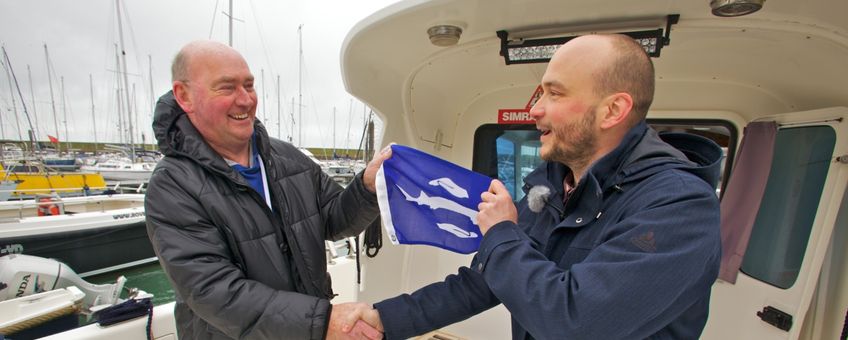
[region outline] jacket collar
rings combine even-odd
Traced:
[[[714,142],[699,136],[688,134],[659,134],[644,121],[631,128],[616,148],[591,165],[578,184],[567,205],[561,210],[567,218],[562,223],[568,226],[581,226],[601,216],[604,197],[616,192],[620,192],[626,183],[641,179],[661,171],[674,168],[684,170],[694,174],[713,186],[716,184],[722,155],[721,149]],[[559,163],[545,162],[525,178],[525,184],[523,188],[526,194],[533,186],[542,185],[548,187],[552,192],[548,204],[562,206],[563,188],[561,183],[570,170],[564,165]]]
[[[597,178],[604,178],[609,177],[608,174],[616,172],[624,165],[624,161],[629,153],[639,142],[648,130],[647,125],[644,121],[630,129],[618,146],[609,153],[594,163],[590,165],[586,173],[577,185],[577,191],[586,181],[598,183]],[[568,167],[560,163],[552,162],[543,162],[540,166],[526,177],[524,187],[527,191],[534,186],[541,185],[547,186],[553,192],[563,194],[562,181],[567,174],[571,171]]]

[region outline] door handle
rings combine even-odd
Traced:
[[[771,306],[765,306],[763,310],[756,313],[763,321],[772,325],[784,331],[789,331],[792,325],[792,315],[786,313],[778,309]]]

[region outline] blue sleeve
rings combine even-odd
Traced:
[[[404,294],[380,302],[374,305],[379,312],[384,327],[385,337],[389,339],[405,339],[431,331],[463,320],[496,306],[499,302],[489,289],[480,273],[467,267],[461,267],[457,274],[449,275],[444,281],[431,284],[420,289],[411,294]],[[472,262],[472,267],[476,267],[477,263]]]
[[[683,177],[669,184],[649,188],[655,195],[637,194],[622,207],[627,213],[602,215],[594,225],[605,229],[584,260],[565,270],[532,246],[531,240],[520,227],[509,221],[497,224],[486,233],[477,256],[482,266],[482,276],[493,293],[511,313],[513,319],[537,339],[644,339],[659,332],[694,306],[698,309],[708,301],[710,288],[717,275],[720,252],[718,201],[713,192],[697,179]],[[674,330],[672,336],[697,338],[706,320],[705,312],[699,328]]]

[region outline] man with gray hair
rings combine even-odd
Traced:
[[[254,78],[242,56],[235,50],[218,42],[198,41],[184,46],[175,58],[172,68],[173,89],[157,102],[153,126],[159,146],[165,156],[158,164],[150,180],[145,203],[148,233],[157,255],[176,292],[175,316],[180,339],[294,339],[381,338],[382,334],[360,322],[350,333],[343,333],[339,315],[371,308],[363,303],[331,304],[332,292],[325,251],[325,240],[335,240],[361,233],[378,215],[375,191],[375,174],[390,152],[379,153],[348,187],[342,188],[293,145],[269,137],[263,125],[256,118],[257,98],[254,88]]]

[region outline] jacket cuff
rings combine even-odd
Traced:
[[[353,187],[354,191],[358,196],[362,198],[367,202],[371,204],[377,204],[377,198],[376,193],[372,193],[365,187],[364,182],[364,170],[355,175],[354,179],[348,187]]]
[[[473,260],[472,269],[479,273],[483,273],[490,257],[497,247],[508,242],[517,241],[522,239],[515,223],[508,221],[503,221],[491,227],[484,236],[479,247],[478,251]]]
[[[413,304],[406,300],[410,296],[402,293],[402,295],[384,300],[373,305],[373,308],[377,309],[384,329],[384,339],[405,339],[417,335],[410,314],[404,310]]]
[[[326,339],[328,334],[328,330],[331,316],[332,308],[332,304],[330,304],[328,300],[324,299],[318,299],[315,307],[315,311],[313,319],[314,321],[312,326],[314,334],[320,335],[312,338],[319,339]],[[323,322],[319,321],[323,319]]]

